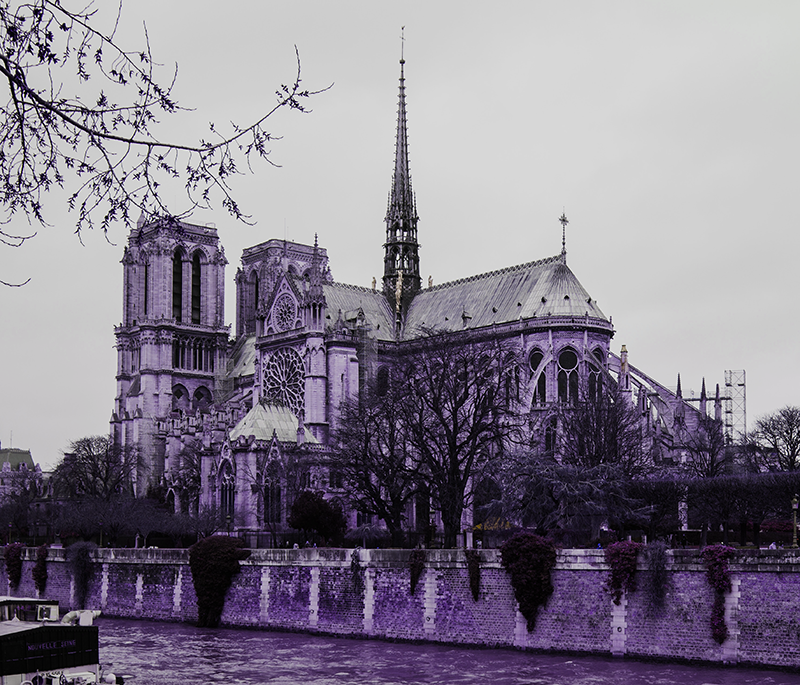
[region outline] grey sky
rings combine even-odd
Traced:
[[[227,321],[234,323],[233,279],[242,248],[273,237],[312,242],[315,232],[329,253],[334,279],[366,286],[381,275],[385,212],[393,161],[401,28],[404,24],[411,171],[420,217],[421,269],[438,283],[556,254],[561,246],[560,213],[566,211],[568,263],[617,328],[613,349],[626,344],[633,364],[670,387],[680,371],[685,391],[723,382],[723,369],[747,369],[748,419],[798,402],[797,307],[800,210],[796,199],[800,153],[799,4],[795,2],[296,2],[195,2],[127,0],[123,12],[123,42],[138,48],[145,18],[154,55],[163,64],[179,63],[177,97],[193,110],[165,126],[165,135],[204,135],[208,122],[243,121],[272,105],[278,84],[292,80],[296,43],[308,88],[334,87],[311,100],[312,114],[280,113],[269,129],[284,138],[272,146],[277,169],[262,164],[235,185],[238,200],[258,224],[245,227],[218,211],[195,215],[195,223],[215,222],[227,253]],[[0,442],[33,450],[34,461],[51,466],[71,439],[106,431],[115,392],[114,325],[121,321],[121,256],[127,230],[115,227],[107,244],[100,234],[85,234],[83,247],[72,234],[74,219],[56,196],[45,212],[52,225],[22,249],[0,248],[0,269],[5,280],[33,278],[25,289],[0,289]]]

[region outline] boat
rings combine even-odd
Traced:
[[[67,622],[60,622],[59,606],[57,601],[32,598],[0,596],[0,685],[84,685],[108,682],[115,683],[120,680],[111,674],[103,675],[99,664],[99,646],[98,628],[92,624],[93,618],[100,612],[88,611],[76,611],[66,615]]]

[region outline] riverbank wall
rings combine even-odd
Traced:
[[[409,550],[357,550],[341,549],[253,550],[228,591],[222,625],[324,633],[328,635],[444,643],[711,662],[739,663],[800,669],[800,553],[796,550],[742,550],[731,561],[732,591],[725,596],[725,616],[729,637],[721,646],[711,638],[711,616],[714,597],[698,550],[674,550],[668,553],[668,580],[662,607],[653,606],[644,590],[626,593],[617,606],[605,586],[610,572],[602,550],[561,550],[552,577],[555,592],[540,611],[534,629],[529,632],[515,600],[508,573],[502,568],[498,550],[481,550],[479,599],[473,600],[464,550],[427,550],[425,568],[413,595],[410,591]],[[98,551],[85,608],[100,608],[106,616],[189,622],[197,620],[196,599],[186,549],[103,549]],[[44,597],[59,600],[63,610],[75,608],[75,586],[62,549],[50,549],[47,563],[48,579]],[[21,584],[12,595],[37,597],[32,575],[36,549],[25,550]],[[4,562],[0,566],[0,587],[8,584]],[[642,579],[646,569],[642,566],[636,574]]]

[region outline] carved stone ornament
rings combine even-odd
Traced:
[[[272,312],[272,322],[275,330],[281,332],[293,329],[297,314],[296,305],[293,298],[287,293],[282,293],[276,300]]]

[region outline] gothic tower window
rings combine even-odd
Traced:
[[[576,353],[571,349],[567,348],[561,352],[558,358],[558,392],[559,402],[573,404],[578,403],[578,358]]]
[[[191,322],[194,324],[201,324],[201,264],[199,252],[195,252],[192,262],[191,289]]]
[[[533,398],[533,405],[542,405],[546,403],[546,376],[545,369],[542,368],[537,380]],[[535,379],[536,375],[542,363],[544,356],[540,350],[535,349],[530,353],[529,360],[530,369]]]
[[[149,311],[149,264],[146,260],[143,265],[143,313],[145,318],[147,318]]]
[[[196,410],[203,412],[207,410],[211,403],[212,399],[210,391],[206,387],[202,386],[195,391],[193,401],[193,405]]]
[[[172,390],[172,411],[181,411],[188,412],[189,408],[189,395],[185,387],[181,385],[175,385]]]
[[[182,320],[183,297],[182,296],[183,291],[182,260],[180,251],[176,250],[173,257],[172,274],[172,316],[179,324]]]

